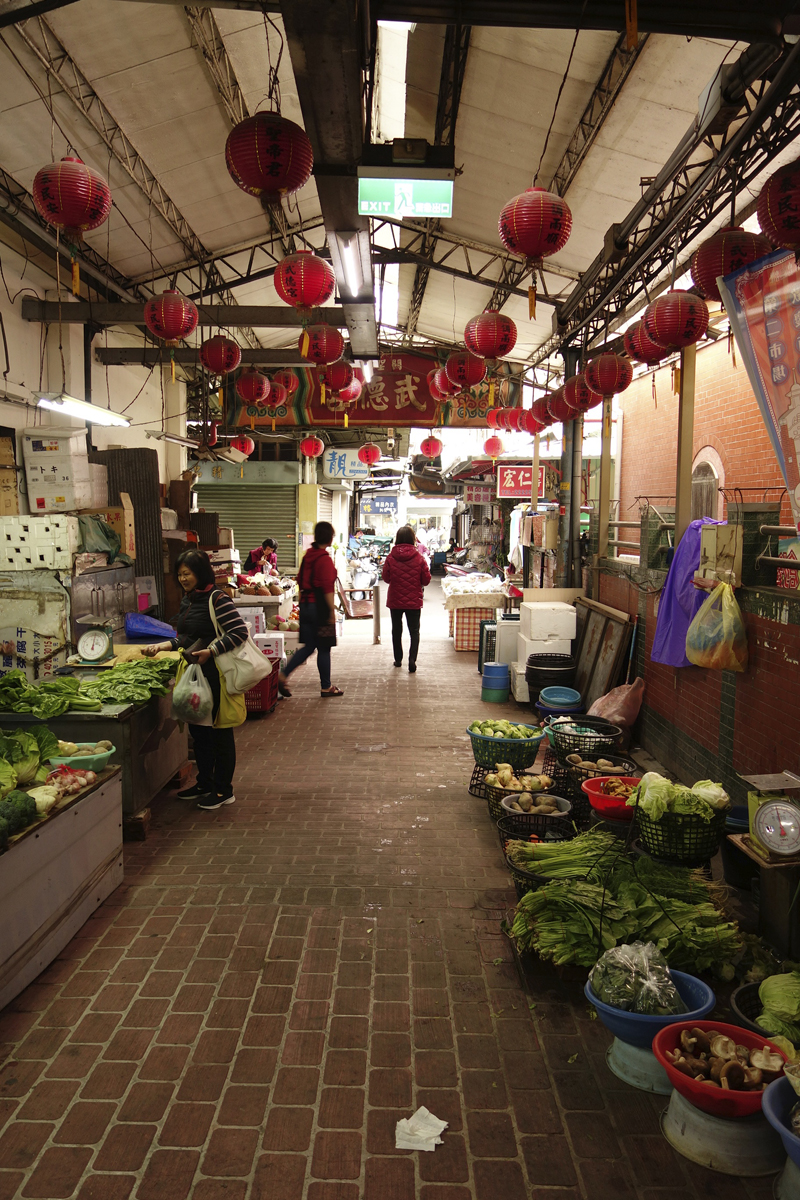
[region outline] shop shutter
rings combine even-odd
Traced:
[[[327,521],[332,523],[333,519],[333,494],[331,490],[320,486],[318,496],[318,519]]]
[[[242,483],[238,484],[201,485],[196,488],[199,508],[218,513],[220,526],[233,528],[234,544],[240,552],[243,565],[248,553],[268,536],[274,538],[278,544],[278,566],[281,571],[292,572],[297,568],[297,490],[294,486],[274,486]]]

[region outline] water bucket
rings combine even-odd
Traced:
[[[508,701],[509,695],[509,691],[508,687],[504,688],[491,688],[483,687],[481,691],[481,698],[483,702],[498,703],[504,703]]]
[[[489,662],[484,662],[482,675],[484,687],[499,688],[508,686],[509,682],[509,667],[507,663]]]

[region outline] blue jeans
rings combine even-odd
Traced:
[[[286,678],[316,651],[321,690],[328,690],[331,686],[331,647],[327,645],[317,645],[316,607],[312,604],[300,604],[300,640],[303,644],[294,653],[286,666],[284,674]]]

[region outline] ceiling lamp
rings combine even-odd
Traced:
[[[762,233],[776,246],[795,249],[800,246],[800,158],[778,169],[767,181],[762,189],[757,206],[757,216]]]
[[[369,442],[359,448],[358,453],[358,459],[371,469],[381,458],[381,449],[376,443]]]
[[[495,310],[487,310],[469,321],[464,331],[464,340],[468,351],[480,358],[487,360],[487,365],[491,368],[497,365],[497,360],[511,352],[517,342],[517,329],[515,323],[507,316]]]
[[[303,318],[310,318],[311,309],[324,305],[333,296],[335,289],[335,276],[330,264],[309,250],[301,250],[285,257],[278,265],[275,271],[274,282],[277,294],[285,303],[296,308]]]
[[[253,196],[274,199],[297,192],[310,178],[313,166],[313,150],[309,139],[302,127],[274,112],[261,112],[238,123],[228,135],[225,150],[226,166],[236,185]]]
[[[643,322],[639,321],[625,332],[623,339],[625,349],[631,359],[649,366],[655,366],[665,357],[668,351],[651,340],[644,329]]]
[[[503,451],[503,443],[499,437],[493,436],[485,441],[483,448],[485,453],[491,458],[494,464]]]
[[[310,459],[315,459],[321,455],[324,451],[324,444],[321,439],[315,436],[309,436],[300,441],[300,450],[304,457]]]
[[[441,440],[432,435],[423,440],[420,447],[422,455],[431,460],[438,458],[441,454],[443,447]]]
[[[361,396],[363,388],[362,382],[355,374],[352,381],[347,387],[343,388],[339,392],[339,401],[349,404],[356,402]]]
[[[460,390],[458,385],[452,383],[444,367],[440,367],[434,374],[434,383],[439,392],[444,399],[449,399],[456,395]]]
[[[37,406],[57,413],[63,416],[75,417],[88,423],[103,426],[129,427],[131,423],[129,419],[118,413],[72,396],[64,392],[56,393],[37,391],[34,394]]]
[[[222,376],[236,369],[241,363],[241,349],[235,341],[223,335],[216,335],[202,343],[200,350],[200,359],[204,367],[210,374]]]
[[[547,408],[551,418],[555,422],[564,424],[575,418],[576,413],[569,405],[566,398],[566,386],[550,394],[547,398]],[[600,396],[594,398],[595,402],[599,402]]]
[[[265,403],[270,395],[270,382],[267,376],[254,369],[243,372],[236,381],[235,388],[237,394],[244,403],[249,405]]]
[[[246,435],[241,435],[231,440],[230,445],[231,448],[249,457],[255,451],[255,443],[253,439]]]
[[[660,296],[647,307],[642,319],[644,329],[651,341],[670,350],[682,348],[699,341],[706,333],[709,317],[708,309],[703,299],[683,290],[672,290]]]
[[[283,369],[273,374],[273,382],[284,387],[289,397],[293,396],[298,390],[300,381],[296,374],[292,371],[288,369]]]
[[[691,258],[691,274],[697,288],[706,299],[721,300],[717,280],[769,253],[773,249],[770,241],[762,234],[751,233],[740,227],[728,226],[719,231],[700,245]]]
[[[112,202],[109,186],[105,179],[76,156],[66,156],[59,161],[51,163],[39,170],[34,179],[32,193],[36,210],[46,222],[64,234],[68,240],[80,244],[83,234],[102,225],[108,217]],[[78,262],[72,255],[72,294],[79,295],[80,286]]]
[[[456,352],[448,356],[445,368],[446,374],[450,382],[458,392],[466,391],[480,383],[486,377],[486,365],[483,360],[468,352]]]
[[[327,366],[337,361],[341,356],[344,350],[344,339],[340,331],[326,324],[322,323],[307,326],[302,333],[298,343],[300,354],[305,358],[322,366]],[[321,403],[325,406],[325,393],[326,385],[324,372],[320,373]]]
[[[592,392],[597,394],[596,404],[600,398],[606,399],[627,389],[632,381],[633,369],[629,360],[612,353],[604,353],[589,362],[584,372],[586,382]]]
[[[354,378],[354,370],[352,364],[342,359],[338,359],[326,367],[325,371],[321,375],[327,388],[333,393],[338,395],[340,391],[350,386]]]

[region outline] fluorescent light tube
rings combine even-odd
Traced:
[[[341,255],[346,285],[352,297],[357,297],[361,289],[361,274],[358,260],[352,240],[341,243]]]
[[[37,400],[37,406],[65,415],[77,418],[96,425],[107,426],[129,427],[131,423],[127,418],[113,411],[76,398],[64,393],[35,393]]]
[[[365,361],[360,364],[364,380],[365,383],[369,383],[373,376],[374,369],[371,361]]]
[[[145,437],[170,442],[190,448],[199,448],[201,444],[198,440],[171,433],[159,431],[145,430]]]

